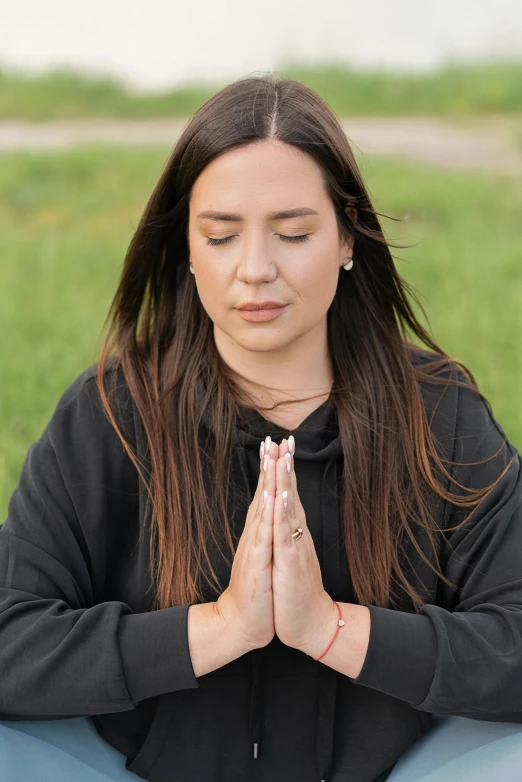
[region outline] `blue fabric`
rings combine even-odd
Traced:
[[[12,782],[79,782],[131,782],[141,779],[125,768],[126,757],[111,746],[98,735],[91,718],[81,717],[62,720],[28,721],[0,721],[0,779]],[[498,778],[504,782],[520,782],[520,769],[522,765],[522,725],[517,723],[488,722],[458,717],[443,717],[434,715],[433,728],[407,750],[397,763],[386,782],[485,782]]]
[[[8,782],[99,782],[135,782],[142,779],[125,768],[126,757],[105,741],[97,732],[92,720],[86,716],[59,720],[37,720],[26,721],[0,720],[0,780]]]
[[[471,782],[490,782],[495,779],[504,782],[520,782],[522,763],[522,724],[517,723],[474,720],[462,717],[434,715],[432,728],[416,742],[401,756],[386,782]]]

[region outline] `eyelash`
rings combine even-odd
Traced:
[[[290,237],[278,234],[283,240],[296,243],[306,241],[309,239],[309,234],[297,236]],[[206,243],[210,245],[221,245],[225,243],[234,238],[234,234],[232,236],[221,239],[215,239],[208,237]]]

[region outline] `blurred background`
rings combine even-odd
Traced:
[[[161,0],[93,0],[83,4],[62,0],[17,0],[17,4],[0,0],[0,327],[0,523],[4,520],[28,448],[40,435],[64,389],[98,357],[104,321],[117,285],[124,256],[142,211],[184,124],[206,99],[234,79],[274,71],[303,81],[322,95],[342,121],[377,210],[398,220],[380,219],[388,240],[412,246],[392,252],[399,272],[414,286],[428,319],[414,308],[443,349],[470,368],[510,441],[522,450],[522,4],[509,0],[439,0],[436,4],[407,0],[368,0],[363,4],[342,0],[303,4],[292,0],[270,0],[252,5],[236,0],[193,0],[185,5]]]

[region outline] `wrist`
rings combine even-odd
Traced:
[[[299,646],[299,650],[315,659],[323,653],[334,636],[338,626],[339,616],[337,605],[325,590],[323,597],[324,606],[322,610],[322,618],[314,631],[303,644]]]
[[[222,609],[222,605],[219,600],[212,603],[211,604],[213,614],[217,617],[222,626],[223,633],[229,638],[230,642],[238,651],[241,655],[259,647],[239,631],[235,623]]]

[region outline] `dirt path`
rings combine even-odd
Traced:
[[[474,169],[500,173],[517,177],[522,175],[522,118],[497,117],[461,122],[425,117],[376,118],[372,117],[351,117],[342,119],[345,131],[358,157],[373,154],[391,154],[454,169]],[[0,122],[0,151],[23,149],[60,149],[80,144],[106,143],[132,145],[165,145],[172,148],[185,123],[185,119],[138,121],[108,120],[57,121],[46,123],[30,123],[15,121]]]

